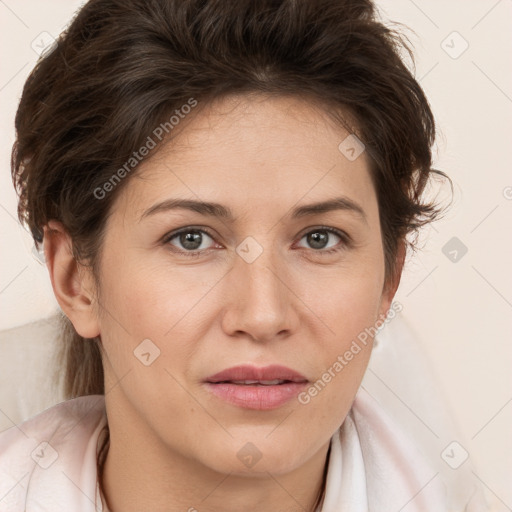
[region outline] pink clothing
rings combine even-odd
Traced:
[[[106,512],[101,499],[97,478],[97,456],[105,438],[107,421],[103,395],[92,395],[63,402],[20,424],[0,433],[0,512]],[[447,505],[447,490],[438,473],[426,464],[419,453],[394,426],[376,401],[360,388],[350,412],[342,426],[332,437],[324,499],[316,512],[384,512],[401,510],[405,512],[443,512],[451,511],[484,512],[484,503],[474,498],[479,493],[472,490],[473,499],[456,508]]]
[[[17,426],[12,427],[0,434],[0,512],[43,512],[76,512],[87,511],[102,512],[103,508],[97,483],[97,452],[102,443],[102,434],[107,424],[103,395],[92,395],[69,400],[56,405]]]

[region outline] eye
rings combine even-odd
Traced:
[[[213,242],[213,238],[208,232],[203,229],[189,228],[185,228],[176,232],[170,233],[163,239],[163,243],[168,244],[178,248],[178,252],[190,253],[192,254],[210,249],[209,243]]]
[[[325,227],[321,227],[310,231],[303,236],[300,241],[305,240],[308,245],[317,252],[322,253],[332,253],[341,250],[350,244],[348,235],[343,232],[333,228]],[[341,245],[338,243],[343,242]]]
[[[213,248],[214,244],[213,235],[204,229],[192,227],[187,227],[170,233],[163,238],[162,243],[165,245],[171,245],[177,253],[182,253],[188,256],[199,256],[203,253]],[[304,240],[314,252],[323,255],[340,251],[350,246],[350,237],[342,231],[328,227],[319,227],[306,233],[300,240]]]

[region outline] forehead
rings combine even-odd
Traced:
[[[279,97],[264,95],[239,95],[217,100],[201,109],[183,123],[181,129],[173,133],[173,137],[149,159],[141,163],[122,194],[126,216],[138,216],[153,203],[168,197],[182,197],[228,203],[238,214],[256,205],[262,214],[264,209],[322,200],[345,195],[362,205],[371,214],[376,200],[365,150],[355,160],[344,152],[346,141],[353,137],[348,130],[331,119],[321,105],[296,97]]]

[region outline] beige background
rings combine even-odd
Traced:
[[[423,251],[409,259],[396,299],[404,306],[403,314],[419,334],[422,346],[430,359],[446,398],[458,422],[464,445],[475,466],[475,473],[499,511],[512,510],[512,427],[512,321],[512,242],[512,154],[510,150],[512,130],[512,0],[455,1],[381,0],[377,3],[384,17],[405,24],[416,33],[406,32],[416,51],[416,75],[427,94],[437,119],[439,136],[436,148],[436,166],[450,174],[455,186],[454,202],[448,216],[423,234]],[[16,201],[10,180],[9,165],[10,149],[14,139],[13,118],[24,81],[37,59],[39,48],[59,33],[82,2],[66,0],[38,1],[0,0],[0,46],[3,54],[0,74],[1,129],[0,146],[0,237],[3,250],[0,274],[0,331],[51,315],[56,307],[46,271],[32,253],[31,239],[16,221]],[[462,243],[468,250],[462,257]],[[393,389],[399,397],[401,389]]]

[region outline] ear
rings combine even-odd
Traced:
[[[95,303],[95,286],[91,270],[76,261],[72,253],[72,241],[64,226],[59,221],[51,220],[44,228],[44,248],[45,258],[55,296],[65,315],[69,318],[78,334],[85,338],[94,338],[100,334]]]
[[[406,253],[406,246],[405,241],[400,241],[397,250],[394,273],[393,274],[384,286],[379,310],[379,314],[385,316],[390,308],[393,299],[399,286],[405,261]]]

